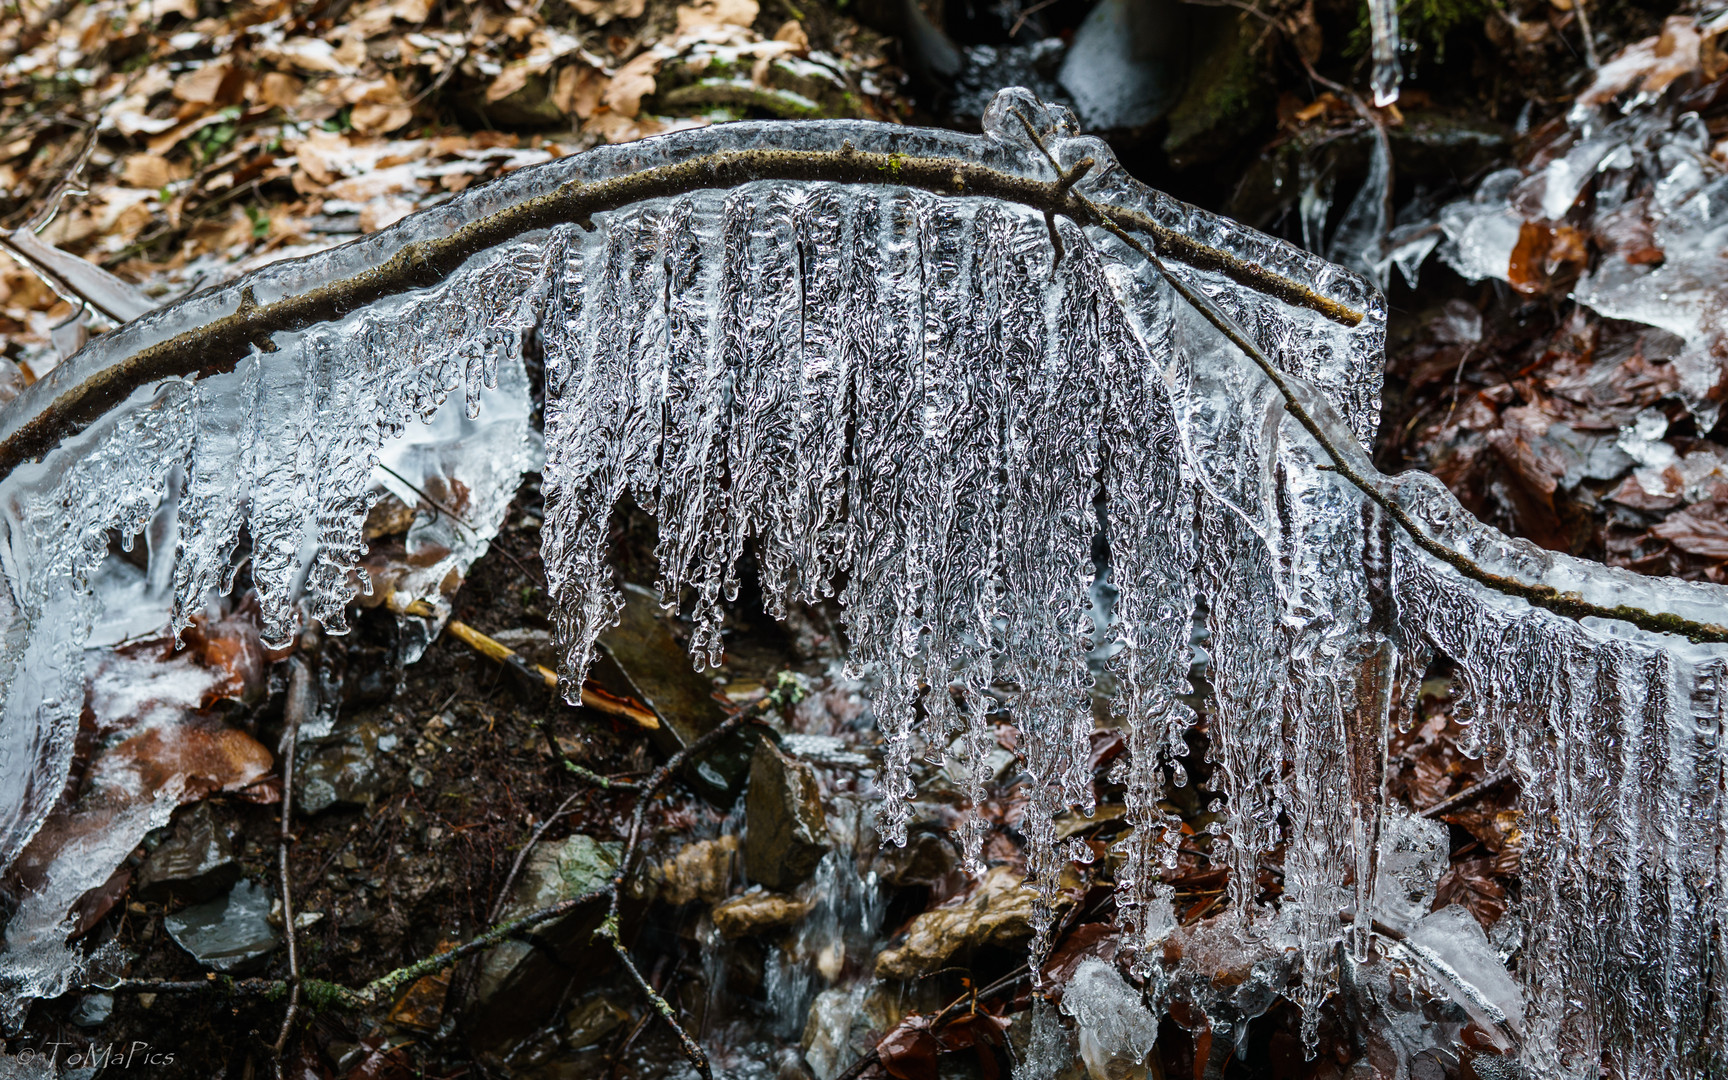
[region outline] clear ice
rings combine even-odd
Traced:
[[[1427,841],[1387,811],[1386,742],[1436,656],[1456,665],[1481,746],[1511,762],[1526,795],[1518,1052],[1535,1075],[1706,1076],[1728,1053],[1724,774],[1725,650],[1598,619],[1572,620],[1471,582],[1420,548],[1338,472],[1266,377],[1137,252],[1109,233],[1060,220],[1060,260],[1041,213],[1018,204],[875,184],[770,181],[650,200],[483,250],[436,289],[397,297],[277,342],[227,376],[156,384],[5,483],[5,771],[0,783],[0,859],[10,858],[58,790],[83,688],[75,635],[110,530],[138,533],[172,488],[180,502],[181,612],[225,584],[238,532],[247,530],[269,638],[286,639],[304,609],[336,629],[354,592],[371,459],[386,440],[460,390],[467,400],[532,337],[545,362],[544,553],[571,695],[621,602],[606,555],[609,513],[626,494],[658,517],[662,598],[691,617],[697,661],[716,659],[741,556],[752,550],[770,610],[838,594],[856,667],[877,681],[882,833],[904,839],[913,755],[957,749],[953,770],[977,793],[994,738],[991,694],[1010,688],[1031,784],[1024,822],[1041,949],[1052,933],[1058,876],[1074,852],[1056,843],[1055,817],[1091,803],[1092,661],[1106,664],[1114,713],[1128,731],[1127,820],[1116,893],[1137,976],[1159,985],[1179,829],[1160,804],[1189,726],[1191,635],[1197,616],[1210,635],[1210,738],[1223,814],[1215,836],[1229,871],[1228,938],[1292,956],[1310,1029],[1326,996],[1361,979],[1378,940],[1359,911],[1412,915]],[[1381,477],[1361,449],[1375,434],[1384,332],[1383,299],[1357,274],[1140,186],[1059,110],[1004,90],[976,136],[863,123],[732,124],[607,148],[520,171],[355,243],[192,298],[100,338],[0,413],[9,431],[61,387],[147,344],[236,309],[244,285],[260,303],[376,265],[406,245],[573,181],[595,181],[726,149],[771,147],[952,156],[1043,181],[1055,176],[1048,158],[1099,161],[1079,186],[1088,199],[1133,210],[1363,314],[1350,326],[1166,256],[1168,271],[1234,321],[1278,365],[1350,464],[1437,540],[1494,573],[1585,597],[1710,622],[1728,621],[1728,590],[1634,575],[1536,548],[1483,527],[1431,476]],[[1496,953],[1450,927],[1420,924],[1409,940],[1465,981]],[[1259,859],[1286,842],[1285,895],[1277,911],[1255,902]],[[1103,533],[1114,603],[1103,633],[1095,629],[1093,539]],[[1504,979],[1460,993],[1507,1016]],[[974,860],[983,830],[960,829]]]

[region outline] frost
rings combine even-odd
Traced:
[[[662,597],[691,617],[697,661],[713,660],[748,551],[770,609],[838,594],[857,672],[871,676],[883,749],[881,831],[903,840],[914,756],[957,746],[951,771],[976,795],[994,749],[995,694],[1010,692],[1030,780],[1024,819],[1040,949],[1049,940],[1066,849],[1055,843],[1057,815],[1090,807],[1093,664],[1103,663],[1113,709],[1128,730],[1127,815],[1116,894],[1136,978],[1160,981],[1178,831],[1162,807],[1166,773],[1186,751],[1192,627],[1209,632],[1209,725],[1231,902],[1217,929],[1241,954],[1290,955],[1310,1034],[1326,996],[1351,987],[1392,987],[1368,911],[1419,914],[1429,841],[1386,811],[1386,740],[1435,656],[1451,658],[1469,698],[1477,741],[1512,762],[1525,796],[1521,1052],[1537,1074],[1697,1075],[1728,1033],[1724,922],[1723,686],[1728,651],[1594,617],[1579,622],[1476,583],[1422,547],[1334,465],[1271,382],[1141,254],[1109,232],[1057,219],[1060,259],[1041,211],[998,199],[930,193],[884,183],[762,181],[647,200],[483,249],[438,287],[391,298],[276,340],[230,374],[147,387],[89,431],[5,480],[6,737],[15,749],[0,791],[8,857],[58,788],[83,687],[77,645],[110,529],[136,536],[176,498],[182,616],[224,581],[243,524],[270,640],[291,638],[305,609],[335,630],[354,596],[373,457],[450,395],[478,405],[532,334],[545,359],[545,563],[570,694],[622,603],[605,551],[610,512],[626,495],[658,517]],[[599,181],[717,151],[769,147],[953,157],[1044,182],[1057,161],[1096,160],[1078,188],[1361,314],[1351,326],[1163,253],[1170,275],[1236,325],[1291,379],[1292,395],[1358,475],[1441,546],[1496,574],[1609,609],[1622,604],[1703,622],[1723,622],[1728,592],[1714,586],[1641,578],[1511,540],[1473,520],[1431,476],[1380,477],[1366,456],[1378,413],[1384,303],[1357,275],[1139,186],[1061,112],[1008,90],[990,106],[982,137],[859,123],[723,125],[529,167],[349,246],[255,274],[107,334],[0,413],[0,434],[14,430],[59,388],[189,326],[373,268],[404,247],[575,181]],[[1258,861],[1281,843],[1287,852],[1281,910],[1255,902]],[[1271,1002],[1270,968],[1235,1007],[1244,1016]],[[1484,954],[1425,945],[1462,977]],[[1114,601],[1094,606],[1101,532]],[[974,819],[959,828],[974,863],[982,832]],[[1018,108],[1041,134],[1041,148],[1010,113]]]

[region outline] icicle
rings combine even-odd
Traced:
[[[1376,107],[1386,107],[1398,101],[1400,83],[1403,76],[1398,52],[1401,46],[1397,0],[1367,0],[1371,35],[1371,85]]]

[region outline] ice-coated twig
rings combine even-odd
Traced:
[[[1356,470],[1300,401],[1293,384],[1222,310],[1167,271],[1164,256],[1196,269],[1216,272],[1243,286],[1354,327],[1364,314],[1297,281],[1163,225],[1140,211],[1096,203],[1078,191],[1066,169],[1051,181],[1028,178],[965,159],[860,151],[848,143],[839,150],[748,149],[720,151],[595,182],[574,182],[486,215],[442,237],[412,242],[375,268],[264,304],[248,298],[236,311],[201,327],[144,347],[68,387],[0,439],[0,476],[82,430],[138,388],[165,378],[228,372],[255,349],[272,349],[271,334],[308,327],[392,295],[437,284],[475,252],[563,222],[578,221],[640,201],[767,180],[896,185],[944,195],[996,198],[1104,229],[1148,259],[1184,298],[1264,371],[1286,401],[1288,410],[1333,460],[1336,471],[1387,512],[1423,550],[1479,584],[1573,619],[1596,617],[1623,621],[1653,632],[1678,634],[1697,642],[1728,642],[1728,627],[1624,604],[1608,607],[1559,590],[1486,570],[1471,558],[1431,538],[1381,488]]]
[[[1280,393],[1286,409],[1331,460],[1331,468],[1384,510],[1411,538],[1416,545],[1472,581],[1537,606],[1574,619],[1593,617],[1623,621],[1653,632],[1679,634],[1697,642],[1728,643],[1728,628],[1664,612],[1653,612],[1627,605],[1603,606],[1544,584],[1534,584],[1488,570],[1469,557],[1431,537],[1395,500],[1353,466],[1346,455],[1306,406],[1294,383],[1226,312],[1170,271],[1154,246],[1149,246],[1125,228],[1106,209],[1094,203],[1068,185],[1062,189],[1071,206],[1064,213],[1079,221],[1100,226],[1146,259],[1187,303],[1255,364]],[[1019,117],[1046,156],[1055,161],[1027,120]]]
[[[1196,269],[1215,271],[1245,287],[1322,314],[1348,327],[1360,324],[1364,313],[1270,269],[1182,233],[1135,209],[1094,205],[1060,183],[1030,178],[961,158],[861,151],[848,144],[838,150],[747,149],[718,151],[604,180],[568,183],[550,192],[498,210],[443,236],[411,242],[377,267],[270,302],[258,302],[249,291],[238,309],[205,325],[142,348],[67,388],[0,441],[0,476],[83,430],[138,388],[166,378],[210,375],[232,370],[255,349],[273,351],[272,334],[299,330],[333,319],[387,297],[437,285],[475,253],[526,234],[649,200],[770,180],[876,185],[887,183],[948,196],[993,198],[1091,222],[1100,215],[1117,228],[1150,236],[1159,250]]]

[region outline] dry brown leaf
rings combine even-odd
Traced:
[[[413,118],[413,109],[406,105],[391,105],[366,103],[354,106],[349,118],[354,129],[365,135],[383,135],[397,130],[408,124]]]
[[[531,74],[525,64],[515,64],[508,67],[494,80],[485,93],[485,102],[491,103],[504,99],[522,90],[526,85]]]
[[[601,103],[612,113],[622,118],[633,119],[639,114],[642,97],[654,94],[656,87],[654,76],[659,70],[662,59],[656,52],[648,51],[639,54],[619,69],[601,96]]]
[[[680,5],[677,9],[677,30],[679,34],[694,33],[704,28],[720,26],[750,27],[755,21],[759,12],[759,6],[756,0],[697,0],[692,4]]]
[[[398,19],[407,22],[417,24],[424,23],[430,16],[432,5],[431,0],[394,0],[390,8],[391,13]]]
[[[600,138],[609,143],[619,143],[631,141],[664,131],[664,125],[651,118],[634,119],[611,112],[600,112],[585,124],[583,130]]]
[[[175,81],[171,94],[177,99],[191,104],[210,105],[216,103],[222,95],[223,85],[231,70],[225,63],[212,62],[185,74]]]
[[[523,16],[514,16],[505,20],[502,29],[505,36],[514,41],[522,41],[528,39],[541,25],[537,20]]]
[[[808,36],[801,23],[797,20],[789,20],[782,25],[773,36],[773,40],[788,43],[794,46],[797,52],[801,55],[808,52],[810,47]]]
[[[292,108],[297,102],[304,87],[304,82],[296,77],[280,72],[269,72],[262,78],[258,93],[258,100],[262,105],[286,109]]]
[[[572,0],[572,5],[580,15],[591,19],[600,27],[616,19],[633,19],[641,16],[645,8],[645,0]]]
[[[343,134],[320,129],[312,132],[295,150],[300,170],[319,185],[329,184],[340,175],[335,163],[348,157],[351,151],[350,144]]]
[[[159,155],[146,153],[133,155],[127,158],[121,171],[122,180],[129,186],[137,188],[159,189],[171,182],[173,178],[170,164],[166,158]]]
[[[607,82],[600,71],[584,65],[572,65],[559,70],[551,98],[553,104],[564,114],[573,114],[584,120],[591,118],[597,109]]]

